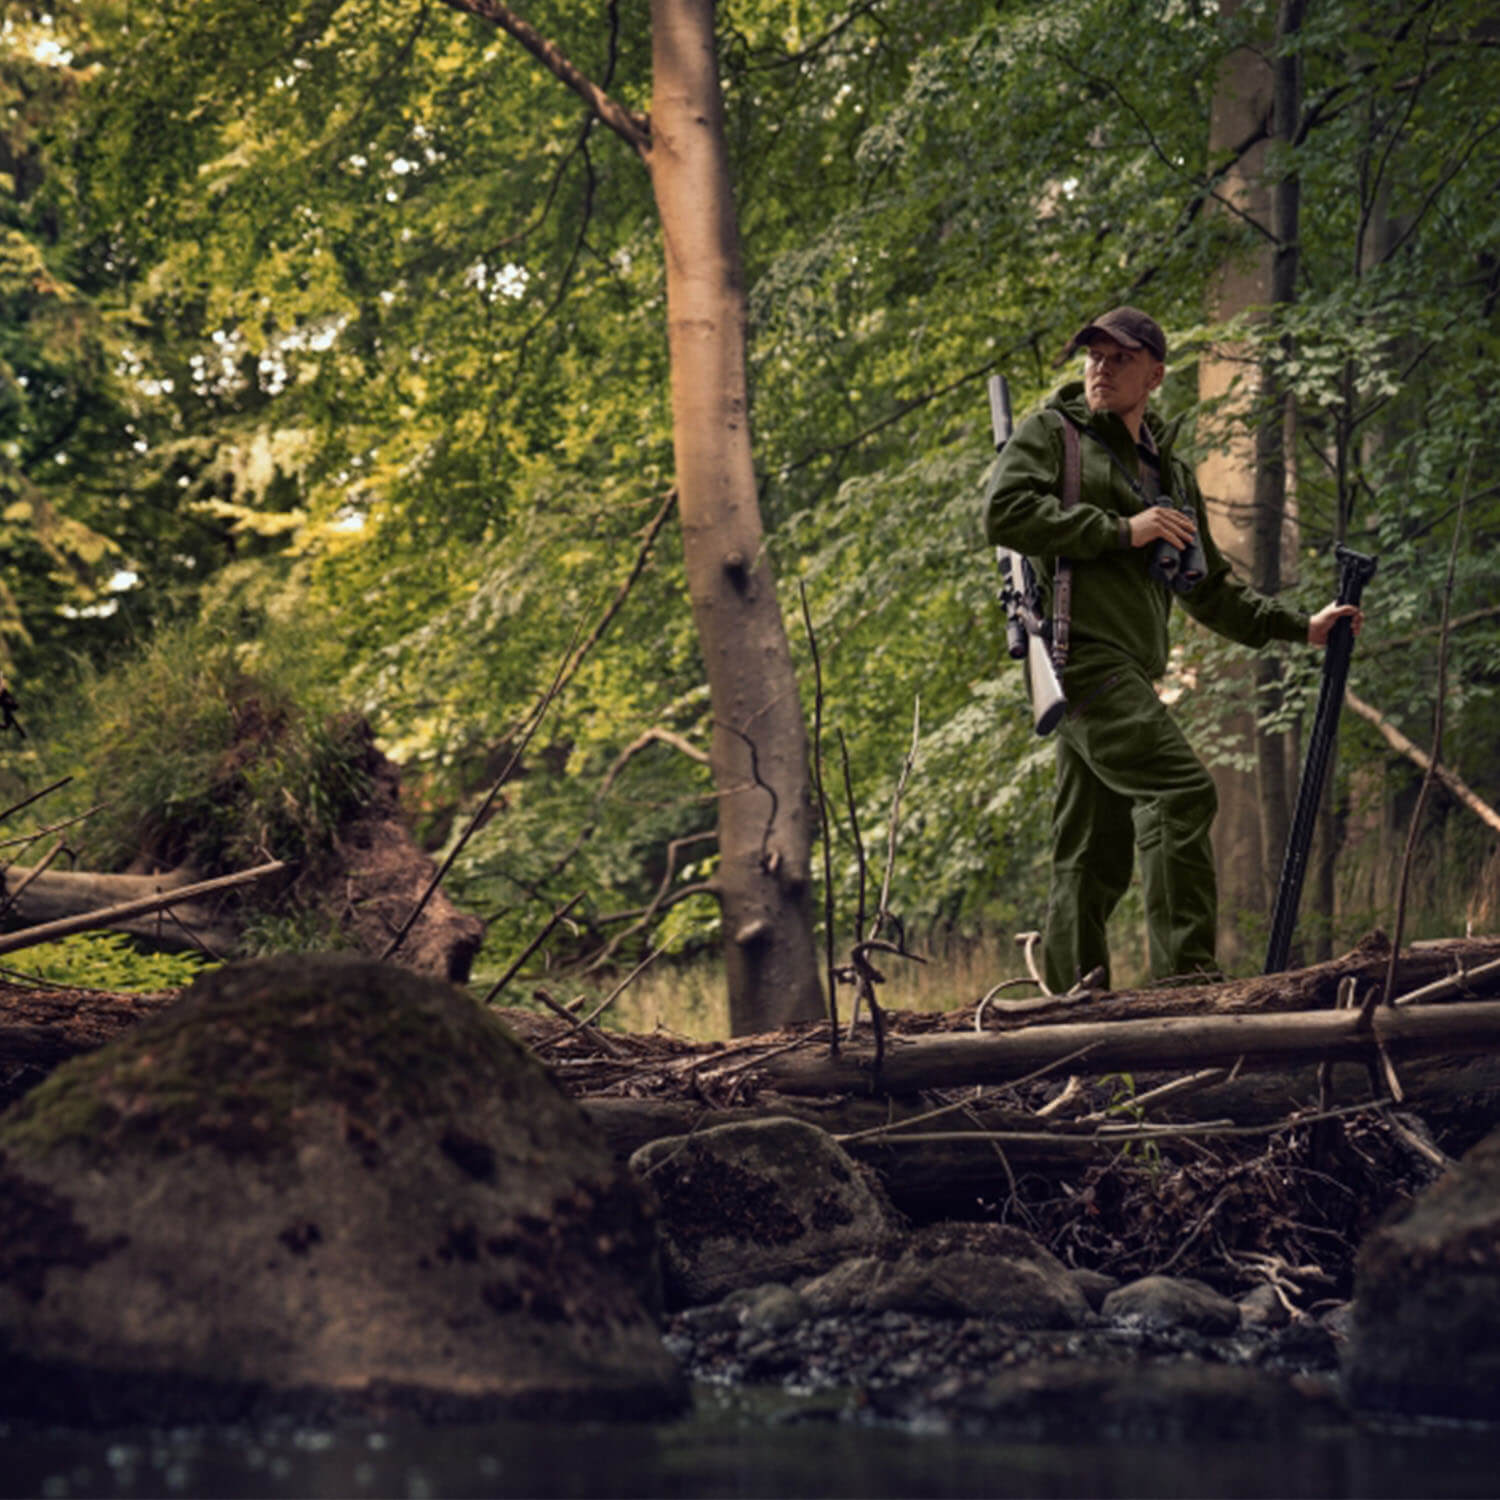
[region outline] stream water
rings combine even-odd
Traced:
[[[659,1425],[502,1423],[476,1427],[313,1427],[293,1425],[96,1432],[0,1426],[0,1496],[386,1497],[761,1496],[875,1497],[880,1496],[1272,1496],[1301,1497],[1492,1496],[1500,1491],[1500,1430],[1450,1426],[1388,1431],[1348,1424],[1307,1431],[1292,1441],[1275,1443],[1035,1443],[868,1423],[838,1399],[796,1400],[783,1391],[703,1389],[691,1418]]]

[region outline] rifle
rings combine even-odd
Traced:
[[[1040,736],[1053,731],[1068,707],[1051,654],[1051,624],[1042,614],[1040,588],[1028,558],[1005,546],[997,544],[996,555],[1002,581],[999,598],[1006,615],[1007,654],[1014,660],[1026,659],[1035,731]],[[993,375],[987,383],[996,453],[1001,452],[1011,436],[1013,426],[1008,385],[1003,375]]]
[[[1335,623],[1327,644],[1319,696],[1275,903],[1264,971],[1267,975],[1286,970],[1315,823],[1334,744],[1354,642],[1352,624],[1343,617]],[[1337,544],[1334,551],[1340,570],[1336,603],[1359,605],[1365,584],[1375,575],[1377,560]]]

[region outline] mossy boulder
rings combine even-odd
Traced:
[[[899,1232],[900,1222],[873,1173],[853,1160],[825,1131],[797,1119],[775,1117],[714,1127],[689,1136],[664,1138],[642,1147],[631,1157],[631,1169],[653,1186],[661,1206],[660,1230],[668,1295],[674,1307],[711,1303],[735,1290],[822,1272],[850,1257],[874,1253]]]
[[[1369,1410],[1500,1421],[1500,1130],[1475,1145],[1460,1162],[1375,1229],[1362,1244],[1356,1266],[1354,1308],[1344,1358],[1344,1380],[1354,1404]]]
[[[445,983],[365,959],[334,955],[267,960],[227,968],[196,982],[179,1003],[101,1050],[70,1062],[0,1119],[0,1410],[73,1420],[162,1422],[283,1410],[482,1419],[497,1415],[653,1415],[679,1406],[684,1386],[654,1324],[660,1291],[652,1214],[638,1187],[542,1066],[470,997]]]

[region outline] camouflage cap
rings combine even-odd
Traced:
[[[1096,336],[1107,336],[1128,349],[1147,348],[1158,360],[1165,361],[1167,345],[1162,328],[1147,314],[1134,306],[1124,305],[1112,309],[1079,329],[1070,340],[1065,353],[1070,354],[1080,346],[1087,346]]]

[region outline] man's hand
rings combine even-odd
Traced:
[[[1326,646],[1333,627],[1340,618],[1350,618],[1355,637],[1360,633],[1363,623],[1363,612],[1356,605],[1331,603],[1310,617],[1308,631],[1308,643],[1314,646]]]
[[[1128,518],[1131,547],[1138,548],[1159,539],[1164,539],[1178,549],[1186,548],[1196,534],[1196,526],[1191,516],[1171,506],[1153,506]]]

